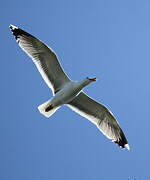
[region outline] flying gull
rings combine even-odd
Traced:
[[[130,149],[126,138],[121,128],[120,127],[118,122],[110,111],[103,105],[97,102],[82,91],[84,87],[97,80],[96,78],[85,78],[77,82],[70,80],[68,76],[64,72],[58,60],[57,56],[54,51],[41,41],[35,37],[21,29],[15,26],[11,25],[10,24],[10,28],[17,42],[22,49],[24,51],[31,57],[41,75],[45,81],[48,86],[53,91],[53,97],[38,107],[39,110],[44,116],[49,117],[59,108],[64,104],[71,108],[75,112],[86,118],[96,125],[101,132],[108,138],[119,145],[120,147]]]

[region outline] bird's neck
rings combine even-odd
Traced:
[[[76,83],[78,83],[78,84],[81,88],[81,89],[90,84],[91,82],[91,81],[87,79],[84,79],[82,80]]]

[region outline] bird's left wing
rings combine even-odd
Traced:
[[[17,41],[19,45],[32,59],[43,78],[47,84],[52,90],[53,94],[59,91],[60,90],[62,85],[70,81],[66,74],[64,72],[60,64],[56,55],[48,46],[38,39],[30,34],[19,28],[15,26],[11,25],[10,24],[10,28]]]
[[[98,103],[94,100],[86,95],[85,93],[81,92],[78,96],[69,103],[68,106],[73,110],[82,116],[86,118],[96,125],[101,132],[108,138],[112,140],[113,142],[117,143],[120,147],[124,148],[126,147],[129,151],[129,146],[126,138],[124,134],[117,121],[112,114],[106,107],[101,104]]]

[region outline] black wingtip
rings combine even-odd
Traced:
[[[17,27],[13,25],[10,25],[9,27],[12,32],[12,33],[15,37],[16,40],[18,40],[19,36],[26,35],[24,36],[29,36],[34,37],[32,35]]]
[[[15,26],[11,24],[10,23],[9,28],[12,30],[17,29],[19,28]]]
[[[14,34],[16,41],[18,38],[18,27],[14,26],[15,25],[10,25],[9,27],[12,32],[13,36]]]
[[[117,145],[118,144],[119,147],[124,148],[128,148],[126,149],[130,150],[130,148],[128,144],[128,142],[122,130],[121,131],[121,136],[118,140],[114,141]]]
[[[116,145],[117,143],[120,148],[125,148],[129,150],[130,150],[130,147],[128,143],[125,143],[127,144],[120,142],[122,141],[115,141]]]

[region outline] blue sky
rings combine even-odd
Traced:
[[[15,179],[16,180],[47,180],[51,179],[56,180],[75,180],[79,179],[94,180],[126,180],[128,179],[145,180],[150,178],[149,169],[149,154],[150,150],[149,131],[150,121],[149,114],[150,100],[149,102],[150,82],[150,1],[146,0],[128,0],[124,1],[116,0],[68,0],[18,1],[17,0],[11,1],[6,0],[1,3],[0,9],[1,25],[0,31],[1,47],[1,91],[0,95],[1,103],[0,140],[1,144],[0,153],[0,179],[5,180]],[[109,107],[118,120],[128,139],[131,148],[130,152],[121,149],[104,137],[92,123],[75,113],[66,107],[62,107],[51,118],[47,119],[38,112],[37,107],[52,96],[50,91],[44,82],[30,59],[18,46],[8,28],[9,24],[13,24],[22,28],[40,39],[50,46],[57,54],[65,70],[72,80],[79,80],[88,76],[101,78],[98,82],[92,84],[85,89],[86,93]]]

